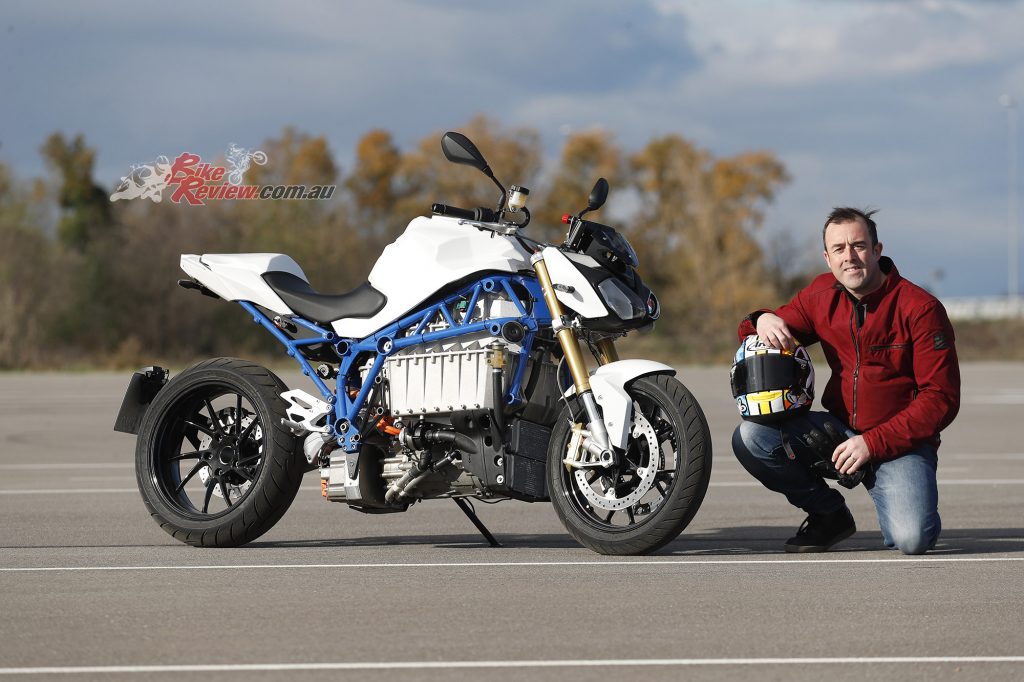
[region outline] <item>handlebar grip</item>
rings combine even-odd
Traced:
[[[431,209],[433,214],[480,222],[496,222],[497,218],[496,212],[488,208],[478,207],[474,209],[468,209],[437,203],[433,203]]]
[[[439,203],[434,203],[431,209],[434,214],[469,220],[475,220],[474,211],[467,209],[447,205]]]

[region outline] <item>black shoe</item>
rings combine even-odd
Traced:
[[[811,552],[824,552],[839,542],[851,536],[856,530],[855,522],[849,509],[845,505],[840,509],[834,512],[823,514],[810,514],[799,528],[796,535],[788,540],[784,546],[786,552],[806,553]]]

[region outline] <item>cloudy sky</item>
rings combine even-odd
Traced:
[[[822,219],[834,204],[877,207],[881,239],[903,273],[947,296],[994,295],[1007,292],[1008,111],[998,102],[1004,92],[1024,99],[1024,6],[1019,2],[796,0],[600,0],[490,2],[467,0],[420,2],[158,3],[6,1],[0,11],[0,158],[24,178],[45,173],[37,150],[50,131],[81,132],[98,151],[97,177],[110,186],[135,163],[188,150],[214,156],[233,142],[252,148],[287,125],[327,136],[340,164],[348,165],[356,139],[373,127],[389,128],[404,146],[433,131],[456,127],[478,112],[539,130],[551,158],[569,131],[601,126],[631,150],[656,135],[678,132],[720,156],[754,148],[774,151],[794,178],[769,208],[764,240],[785,233],[811,251]]]

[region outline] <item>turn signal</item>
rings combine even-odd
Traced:
[[[562,217],[561,221],[563,224],[567,224],[570,222],[571,218],[571,214],[564,214]]]

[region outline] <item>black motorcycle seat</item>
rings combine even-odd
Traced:
[[[346,318],[366,318],[371,317],[382,309],[387,301],[386,296],[367,282],[347,293],[339,294],[324,294],[314,291],[308,282],[290,272],[273,271],[262,274],[262,278],[274,292],[278,294],[288,307],[310,321],[327,323]]]

